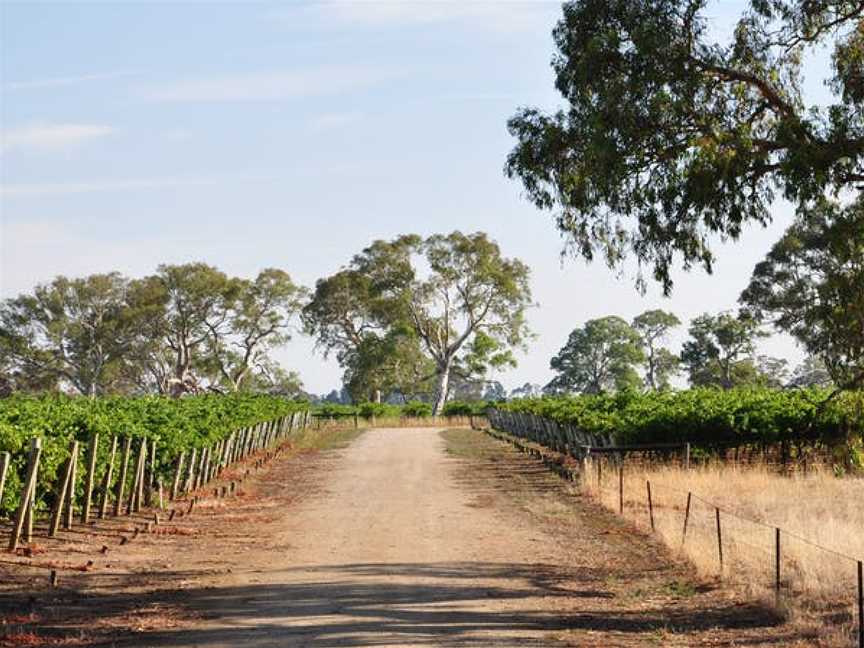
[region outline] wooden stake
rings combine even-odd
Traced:
[[[188,472],[183,489],[184,492],[188,492],[193,489],[194,484],[195,468],[197,452],[197,448],[193,448],[191,453],[189,465]]]
[[[74,440],[70,445],[69,456],[65,463],[62,479],[57,490],[49,525],[49,537],[54,537],[59,529],[62,518],[63,508],[67,500],[67,493],[69,489],[75,487],[71,480],[74,463],[74,458],[77,454],[78,442]]]
[[[780,538],[781,532],[780,528],[775,528],[775,600],[779,603],[780,592],[781,590],[781,545]]]
[[[75,491],[75,487],[77,479],[78,451],[78,443],[75,441],[71,456],[72,461],[69,482],[69,487],[66,492],[66,499],[64,515],[64,529],[71,531],[74,511]]]
[[[141,507],[147,505],[147,501],[145,498],[148,489],[146,485],[147,477],[147,473],[148,447],[146,439],[142,439],[140,476],[138,483],[138,489],[136,495],[134,510],[136,512],[140,511]]]
[[[121,512],[126,480],[128,473],[129,455],[130,457],[132,439],[131,436],[126,436],[124,443],[124,447],[121,462],[121,468],[118,481],[116,487],[116,492],[114,506],[114,516],[119,516]]]
[[[153,500],[155,482],[156,464],[156,443],[152,439],[150,442],[150,454],[148,464],[148,470],[146,470],[147,478],[145,488],[145,496],[144,500],[145,506],[152,506]]]
[[[142,437],[139,447],[138,455],[133,476],[133,482],[129,494],[126,507],[126,513],[127,515],[140,510],[140,496],[143,477],[143,472],[146,455],[146,439]]]
[[[2,499],[9,466],[11,462],[11,456],[9,452],[0,453],[0,503],[2,503]]]
[[[89,520],[92,501],[97,456],[99,441],[99,433],[94,433],[91,441],[88,465],[85,483],[84,500],[81,517],[82,524],[87,524]]]
[[[721,530],[720,509],[715,506],[716,526],[717,533],[718,551],[720,572],[721,577],[723,573],[723,555],[722,534]]]
[[[118,445],[118,435],[112,435],[112,446],[106,472],[103,479],[103,485],[100,504],[99,515],[99,519],[104,519],[107,512],[108,501],[113,473],[114,464]]]
[[[173,501],[177,498],[184,466],[185,455],[185,451],[181,451],[177,463],[175,475],[170,494],[170,500]]]
[[[36,437],[31,439],[31,445],[27,471],[23,486],[19,505],[9,543],[9,550],[13,552],[17,549],[22,531],[25,525],[25,518],[32,507],[35,496],[35,490],[38,472],[38,467],[42,449],[42,442],[41,438]],[[33,515],[31,511],[30,518],[31,524]]]
[[[650,524],[652,532],[655,531],[655,525],[653,511],[653,504],[651,486],[650,481],[646,481],[648,502],[649,514]]]
[[[624,471],[623,456],[619,465],[619,514],[623,516],[624,510],[624,478],[623,480]]]
[[[685,513],[682,537],[682,548],[685,543],[690,512],[691,505],[691,501],[692,493],[688,492]]]

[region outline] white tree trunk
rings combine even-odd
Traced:
[[[436,399],[433,411],[433,415],[438,416],[442,414],[446,402],[449,391],[449,383],[451,366],[449,362],[439,369],[436,391]]]

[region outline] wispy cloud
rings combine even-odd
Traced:
[[[141,88],[140,92],[146,99],[159,102],[223,102],[268,101],[337,94],[374,85],[401,76],[392,68],[357,65],[330,65],[280,72],[225,76],[201,79],[189,79]]]
[[[358,121],[362,118],[362,114],[357,112],[344,112],[340,113],[332,113],[320,114],[309,121],[309,128],[312,132],[319,133],[341,128],[349,125]]]
[[[61,123],[63,124],[31,124],[15,128],[5,129],[0,133],[0,151],[6,152],[15,150],[30,151],[56,151],[80,144],[86,141],[107,136],[115,132],[114,128],[105,125]]]
[[[126,72],[113,72],[115,73],[88,74],[73,76],[56,77],[12,82],[4,85],[8,90],[38,89],[65,86],[96,81],[110,80],[125,77],[134,76],[134,73]]]
[[[326,0],[321,2],[301,5],[278,11],[275,15],[287,19],[295,19],[300,15],[314,16],[325,21],[350,24],[354,26],[381,27],[393,27],[409,25],[428,25],[444,23],[470,23],[474,27],[503,32],[515,32],[534,29],[549,23],[548,16],[560,13],[560,3],[524,0],[426,0],[422,1],[388,0]]]
[[[265,182],[277,180],[280,176],[272,174],[229,176],[158,178],[143,178],[99,180],[76,182],[46,183],[27,183],[0,185],[0,197],[39,197],[60,195],[133,191],[221,185],[251,182]]]

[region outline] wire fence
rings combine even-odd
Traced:
[[[566,477],[578,481],[583,490],[639,528],[660,538],[670,548],[685,555],[702,574],[715,576],[753,597],[771,596],[779,609],[805,605],[852,639],[852,644],[864,648],[864,562],[854,555],[820,543],[802,533],[779,526],[742,510],[721,496],[711,496],[687,486],[687,475],[695,475],[699,471],[689,471],[689,458],[685,461],[682,453],[666,453],[675,466],[662,462],[664,470],[652,470],[659,462],[646,461],[646,448],[611,447],[610,441],[595,448],[579,442],[584,440],[531,415],[493,412],[489,416],[493,435],[510,442],[554,467]],[[640,461],[628,462],[628,449],[638,453]],[[826,501],[823,505],[836,508],[836,501]],[[802,503],[790,500],[787,506],[794,507]],[[671,485],[673,470],[678,476]]]

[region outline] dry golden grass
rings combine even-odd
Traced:
[[[864,559],[864,479],[842,478],[821,471],[784,477],[765,468],[721,465],[685,469],[677,466],[643,466],[627,463],[624,475],[624,515],[642,528],[650,530],[647,483],[651,484],[655,532],[675,551],[680,551],[706,577],[717,576],[755,596],[773,598],[775,579],[775,528],[781,528],[781,596],[778,602],[792,615],[817,613],[837,627],[848,627],[857,622],[857,559]],[[582,485],[611,510],[619,510],[619,478],[616,465],[604,463],[602,481],[598,489],[596,464],[590,468]],[[721,573],[718,542],[716,508],[720,509],[723,561]],[[688,492],[693,493],[687,532],[684,538],[684,520]]]

